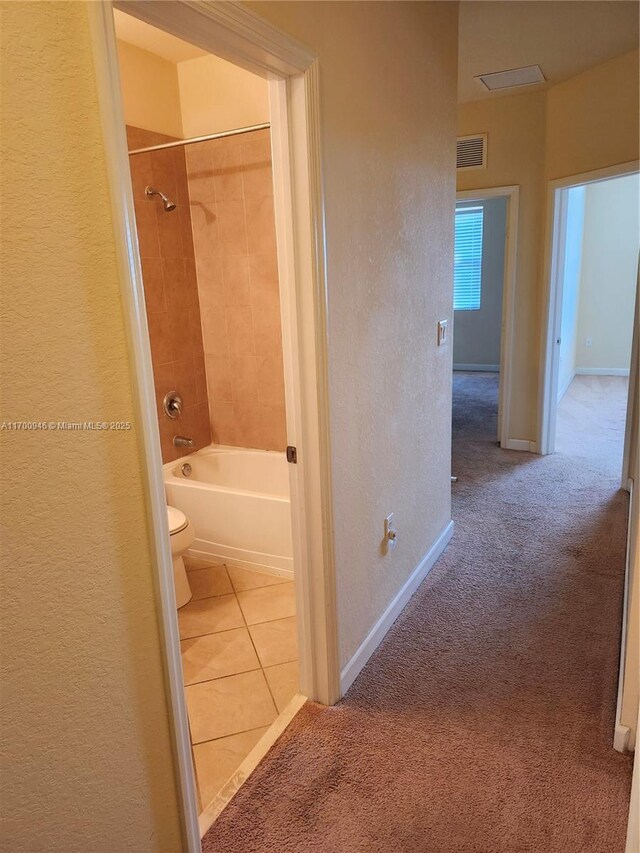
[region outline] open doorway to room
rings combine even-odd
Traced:
[[[453,376],[454,398],[464,398],[466,404],[454,408],[454,418],[477,418],[481,411],[484,422],[489,415],[492,423],[491,429],[497,441],[499,436],[498,418],[505,255],[507,200],[504,196],[467,201],[459,200],[456,205],[455,218]]]
[[[455,214],[454,270],[453,387],[453,437],[466,426],[472,427],[474,420],[484,423],[483,434],[504,448],[530,450],[529,442],[511,438],[509,424],[513,329],[513,310],[516,281],[517,234],[519,189],[516,185],[458,192]]]
[[[155,576],[176,762],[183,804],[185,845],[194,853],[200,849],[200,838],[308,697],[332,705],[340,696],[332,535],[326,368],[326,292],[317,73],[313,53],[257,16],[235,7],[199,9],[173,0],[160,4],[120,0],[114,5],[131,16],[133,31],[144,35],[141,47],[127,88],[110,1],[92,6],[90,14],[122,293],[142,451],[151,540],[156,558]],[[157,40],[168,64],[226,57],[222,67],[266,82],[269,121],[247,127],[233,118],[229,132],[215,130],[186,138],[180,87],[158,68],[144,74]],[[266,407],[265,394],[284,394],[285,429],[264,430],[263,418],[244,412],[221,447],[214,442],[221,427],[211,421],[211,372],[196,369],[206,353],[204,307],[213,305],[214,346],[226,341],[228,359],[246,354],[231,351],[230,338],[247,346],[246,357],[278,360],[272,346],[280,340],[282,379],[255,379],[253,402]],[[229,676],[212,673],[190,685],[179,642],[244,629],[253,648],[252,667]],[[189,516],[196,506],[186,506],[172,519],[166,500],[181,501],[190,485],[211,500],[261,499],[261,506],[236,507],[223,531],[233,539],[262,531],[263,542],[218,541],[193,529]],[[212,802],[196,792],[192,747],[230,737],[224,718],[237,735],[267,729],[248,753],[244,744],[217,758]],[[297,642],[298,675],[294,682],[289,672],[276,684],[266,669],[280,665],[266,659],[253,629],[291,618],[294,607],[297,626],[294,637],[280,633],[268,643],[277,656]],[[197,592],[226,606],[214,608],[243,624],[183,635],[175,603],[201,601]],[[212,711],[211,695],[201,703],[189,701],[190,688],[209,683],[209,693],[248,673],[257,674],[260,688],[240,684],[236,704],[226,705],[222,717]],[[190,90],[206,116],[229,81],[208,69]],[[240,137],[240,150],[215,162],[213,149],[202,163],[187,161],[186,147],[227,140]],[[157,377],[184,382],[185,390],[159,393]],[[150,120],[172,113],[179,104],[179,121],[159,130]],[[126,100],[133,91],[144,119],[130,122]],[[250,255],[277,257],[275,281],[269,263],[252,265]],[[204,708],[199,736],[190,730],[197,704]],[[175,568],[175,558],[186,555],[207,563]],[[160,438],[163,415],[181,426]],[[191,669],[211,665],[208,651],[190,661]],[[209,512],[203,533],[212,534],[221,517]],[[290,591],[269,607],[272,590],[289,584]],[[213,200],[200,197],[213,179]],[[166,376],[157,369],[162,363],[175,365]],[[178,345],[187,347],[184,357],[172,358]],[[154,139],[142,138],[132,127],[155,134]],[[229,108],[243,102],[240,86]],[[235,261],[250,273],[235,277]],[[253,444],[243,448],[232,443],[233,437]],[[269,142],[251,134],[269,130]],[[221,788],[219,766],[228,761]],[[224,668],[233,655],[222,654],[219,660]],[[259,454],[264,463],[257,472],[253,463]],[[144,257],[154,261],[143,275]],[[171,534],[188,540],[174,545]],[[270,580],[256,587],[256,575]],[[224,255],[232,269],[226,277]]]
[[[546,451],[575,454],[577,448],[601,458],[603,463],[622,467],[638,273],[640,179],[637,172],[598,180],[581,180],[556,189],[554,201],[553,261],[550,303],[554,309],[549,331],[552,335]]]
[[[212,803],[298,693],[298,652],[289,482],[283,354],[267,81],[116,9],[115,20],[135,212],[155,387],[178,616],[183,675],[200,813]]]

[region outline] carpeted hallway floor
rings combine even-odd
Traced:
[[[456,374],[454,382],[454,514],[456,529],[451,545],[413,598],[342,703],[330,709],[308,703],[203,840],[203,853],[486,853],[619,853],[623,852],[632,760],[612,750],[623,576],[627,495],[618,488],[624,408],[624,381],[599,390],[596,383],[576,381],[562,403],[558,429],[558,453],[545,458],[498,449],[495,442],[497,376]],[[606,393],[608,406],[597,404]]]

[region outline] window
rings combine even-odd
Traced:
[[[483,207],[465,207],[456,209],[455,216],[454,280],[454,310],[479,310],[481,306],[481,284],[483,228]]]

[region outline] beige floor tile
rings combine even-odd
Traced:
[[[244,626],[242,615],[235,595],[231,594],[199,600],[193,600],[178,611],[178,619],[181,639],[237,628]]]
[[[188,576],[189,584],[193,593],[193,600],[197,600],[209,597],[233,593],[234,590],[224,565],[218,565],[204,568],[190,570]]]
[[[186,570],[191,571],[209,567],[216,565],[215,561],[211,560],[207,560],[188,556],[184,556],[183,558]]]
[[[263,587],[282,584],[288,582],[286,578],[278,576],[251,570],[227,564],[227,569],[236,592]]]
[[[258,670],[191,685],[185,688],[192,742],[195,744],[270,725],[277,718],[277,712],[262,671]]]
[[[295,616],[249,626],[250,633],[262,666],[266,667],[278,664],[297,660],[298,656],[297,641],[297,621]]]
[[[181,640],[181,646],[184,684],[190,684],[227,676],[260,668],[260,664],[247,629],[243,627],[237,629]]]
[[[299,688],[298,665],[297,661],[294,661],[265,668],[264,672],[279,712],[281,713],[292,698],[298,692]]]
[[[249,625],[295,616],[295,599],[293,582],[288,582],[278,585],[243,591],[236,594],[246,620]]]
[[[269,727],[262,727],[250,731],[195,745],[193,750],[202,810],[206,807],[236,770]]]

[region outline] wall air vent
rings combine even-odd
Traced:
[[[457,169],[460,170],[486,168],[487,156],[487,134],[477,134],[471,136],[459,137],[457,140]]]
[[[537,84],[546,82],[545,77],[539,65],[533,65],[514,69],[480,75],[474,78],[484,87],[491,91]]]

